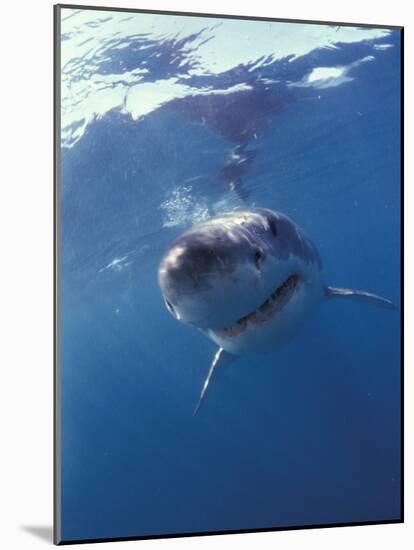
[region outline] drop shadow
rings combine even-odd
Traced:
[[[38,525],[30,526],[25,525],[20,528],[36,537],[45,541],[53,545],[53,530],[52,526],[36,526]]]

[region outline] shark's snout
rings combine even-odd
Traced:
[[[200,321],[210,317],[217,308],[216,294],[233,275],[238,263],[235,258],[229,239],[222,234],[199,233],[193,232],[178,239],[166,252],[159,265],[158,276],[159,285],[169,312],[180,321],[201,326]]]
[[[158,273],[159,283],[163,294],[173,302],[180,299],[180,297],[207,289],[211,283],[211,277],[222,272],[230,270],[230,263],[225,251],[219,247],[214,247],[195,238],[192,242],[178,243],[169,250],[163,258],[160,264]]]

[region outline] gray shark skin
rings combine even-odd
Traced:
[[[269,353],[278,349],[295,336],[301,326],[324,301],[337,297],[350,298],[389,309],[396,309],[391,301],[365,291],[337,288],[325,285],[323,280],[322,261],[314,244],[295,223],[282,213],[264,208],[250,208],[219,215],[192,227],[171,243],[161,260],[158,271],[158,281],[168,311],[179,321],[195,327],[217,344],[219,348],[213,360],[206,379],[194,415],[199,410],[217,367],[233,363],[239,355]]]

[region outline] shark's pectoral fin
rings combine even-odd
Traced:
[[[195,416],[199,410],[205,397],[208,388],[212,378],[217,366],[220,365],[220,367],[226,366],[234,362],[237,358],[237,356],[227,353],[223,348],[219,348],[214,357],[206,378],[204,383],[202,389],[197,405],[194,411],[193,416]]]
[[[355,299],[359,301],[364,302],[381,307],[389,309],[396,309],[396,305],[388,299],[382,297],[368,292],[357,290],[342,288],[328,287],[325,288],[325,293],[327,297],[347,297]]]

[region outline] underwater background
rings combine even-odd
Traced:
[[[71,540],[391,520],[400,518],[400,98],[400,30],[83,10],[61,9],[61,25],[60,310],[61,539]],[[325,303],[292,342],[276,354],[242,357],[218,376],[199,415],[191,415],[216,348],[204,335],[177,322],[166,310],[157,282],[158,262],[171,241],[195,223],[244,206],[269,207],[289,215],[315,243],[323,259],[325,284],[371,291],[393,300],[399,308],[393,312],[339,299]]]

